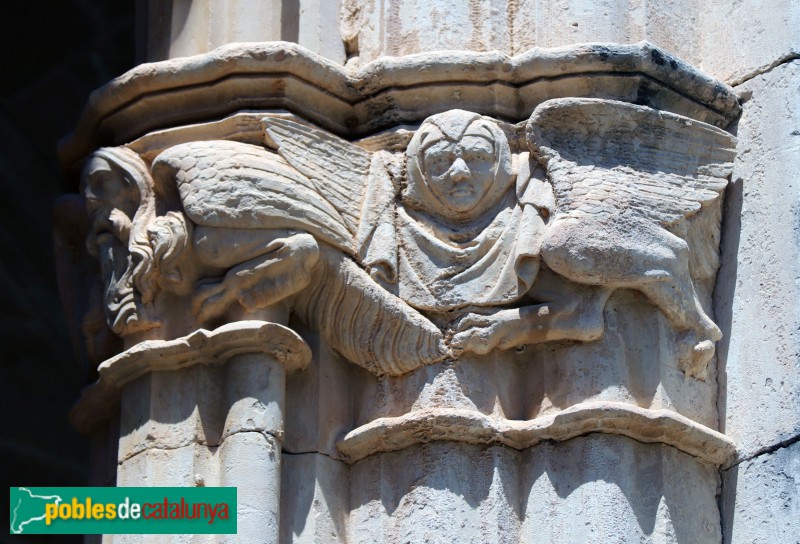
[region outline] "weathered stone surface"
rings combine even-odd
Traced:
[[[478,446],[437,442],[409,448],[403,451],[373,455],[355,464],[351,469],[349,542],[364,543],[384,542],[501,543],[518,541],[520,521],[517,515],[520,487],[519,452],[500,446]]]
[[[666,3],[649,0],[636,0],[628,3],[525,0],[502,2],[486,0],[456,3],[442,1],[394,0],[379,2],[372,0],[272,0],[268,2],[204,0],[187,3],[176,1],[142,3],[141,21],[147,21],[146,56],[149,62],[209,52],[216,47],[233,42],[292,41],[339,64],[362,65],[381,58],[445,50],[484,52],[495,50],[512,56],[535,48],[550,48],[590,42],[629,43],[647,40],[728,83],[736,84],[789,58],[800,56],[800,44],[796,30],[800,22],[800,4],[795,0],[783,0],[766,10],[753,0],[740,2],[684,0]]]
[[[226,535],[219,539],[220,543],[228,544],[239,543],[243,538],[255,544],[272,544],[278,541],[279,536],[281,501],[281,442],[269,434],[254,432],[241,432],[229,436],[219,448],[220,463],[219,474],[219,486],[237,487],[237,535]]]
[[[587,42],[606,42],[627,43],[648,40],[694,64],[701,59],[700,40],[695,27],[700,21],[703,8],[693,0],[666,3],[649,0],[638,0],[626,3],[523,0],[505,2],[479,1],[455,3],[439,0],[392,0],[381,2],[369,0],[343,0],[342,27],[343,38],[352,44],[350,62],[365,63],[384,56],[398,56],[438,50],[499,51],[509,54],[517,54],[536,47],[547,48]]]
[[[800,61],[791,61],[741,85],[738,90],[749,98],[738,126],[738,155],[732,177],[734,182],[728,194],[720,273],[717,284],[715,314],[726,334],[720,345],[720,406],[721,430],[736,441],[744,458],[800,434],[800,317],[798,273],[800,258],[800,152],[800,95],[796,92],[800,81]]]
[[[522,527],[520,542],[572,543],[639,542],[711,543],[720,542],[720,520],[716,505],[719,476],[712,466],[703,464],[672,448],[656,445],[643,445],[629,439],[593,435],[560,444],[544,444],[524,452],[520,472],[525,521]]]
[[[598,542],[720,542],[720,524],[716,505],[717,471],[667,446],[646,445],[624,438],[593,435],[558,444],[542,444],[519,453],[501,446],[476,446],[437,442],[396,452],[374,455],[351,466],[351,542]]]
[[[370,378],[367,372],[349,363],[321,340],[318,334],[298,324],[292,323],[312,349],[314,355],[307,370],[287,376],[286,391],[286,414],[283,450],[294,455],[308,452],[318,452],[337,459],[340,455],[336,445],[337,441],[352,428],[354,413],[353,391]]]
[[[589,541],[712,542],[720,539],[716,467],[735,458],[734,443],[718,431],[715,343],[721,335],[709,309],[717,271],[722,196],[733,164],[735,139],[722,129],[740,110],[729,89],[647,43],[630,46],[596,44],[516,54],[453,51],[335,65],[291,43],[233,44],[206,54],[149,65],[127,74],[97,94],[65,156],[68,163],[88,153],[82,185],[90,221],[88,243],[102,267],[104,326],[123,338],[127,350],[99,365],[100,382],[87,391],[78,419],[91,427],[96,409],[121,403],[120,480],[132,481],[138,471],[156,478],[176,462],[174,480],[239,486],[239,536],[249,541],[450,542]],[[346,41],[352,57],[362,43],[356,35]],[[92,149],[103,140],[117,147]]]
[[[210,485],[219,485],[219,474],[217,469],[218,459],[218,449],[191,443],[190,445],[167,449],[152,448],[119,462],[116,485],[120,487],[141,486],[173,486],[177,487],[188,486],[192,487],[199,484]]]
[[[723,522],[723,541],[727,544],[764,544],[780,542],[793,543],[800,542],[800,444],[796,441],[790,445],[778,448],[742,462],[722,472],[723,492],[721,503]]]
[[[745,0],[733,2],[720,0],[702,3],[699,38],[703,56],[695,64],[708,73],[732,85],[736,85],[789,59],[800,57],[800,3],[796,0],[782,0],[770,2],[768,10],[758,0]]]
[[[348,465],[322,454],[313,453],[297,454],[284,453],[282,458],[281,503],[281,523],[280,542],[307,544],[349,542],[348,537],[351,525],[349,521],[350,513],[350,478]]]
[[[154,61],[203,53],[226,43],[293,39],[282,36],[283,17],[282,0],[255,1],[243,0],[228,1],[220,0],[205,0],[186,2],[179,0],[158,1],[148,0],[138,5],[140,21],[147,22],[140,31],[146,38],[146,61]]]
[[[239,42],[258,42],[283,40],[300,44],[308,49],[340,64],[345,63],[345,47],[339,28],[339,0],[275,0],[263,1],[241,0],[205,0],[186,2],[179,0],[149,0],[138,4],[140,22],[146,22],[140,33],[146,35],[145,58],[150,62],[205,53],[224,44]]]
[[[342,37],[350,44],[349,63],[363,64],[388,55],[406,55],[438,50],[499,51],[512,55],[537,47],[548,48],[591,42],[629,43],[646,40],[701,68],[708,73],[730,84],[735,84],[786,59],[800,55],[800,44],[797,29],[800,24],[800,4],[795,0],[782,0],[765,9],[755,0],[737,2],[685,0],[670,2],[639,0],[624,3],[528,0],[493,2],[487,0],[456,4],[440,0],[393,0],[377,3],[372,0],[344,0],[342,12]]]
[[[511,56],[498,52],[477,53],[453,51],[379,59],[360,68],[346,68],[324,59],[297,45],[281,42],[226,45],[206,54],[138,66],[94,93],[73,135],[59,148],[64,165],[71,170],[79,168],[84,158],[99,146],[124,144],[150,131],[223,117],[245,109],[261,110],[288,109],[334,133],[350,137],[367,135],[405,123],[418,123],[431,114],[456,107],[506,118],[525,119],[538,104],[552,98],[570,96],[607,98],[638,103],[684,115],[719,126],[727,126],[739,113],[737,98],[727,86],[704,75],[685,62],[645,42],[632,45],[596,43],[530,51]]]

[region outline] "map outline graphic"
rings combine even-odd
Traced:
[[[20,496],[16,506],[13,511],[13,515],[10,524],[10,530],[12,534],[24,534],[24,526],[32,522],[44,520],[46,516],[46,513],[19,523],[15,530],[15,525],[17,522],[17,517],[19,509],[23,502],[25,496]],[[64,499],[58,495],[34,495],[29,489],[22,487],[17,487],[18,491],[23,492],[27,492],[31,499],[35,499],[54,500],[56,505],[60,504]]]

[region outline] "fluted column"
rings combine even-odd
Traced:
[[[119,393],[121,417],[117,475],[117,486],[232,486],[238,489],[238,535],[185,537],[162,535],[120,535],[113,537],[112,542],[216,542],[277,543],[280,517],[281,450],[283,442],[286,374],[302,368],[309,362],[310,350],[296,334],[281,325],[258,321],[240,321],[209,332],[202,329],[185,337],[169,341],[145,341],[102,364],[100,368],[100,381],[87,392],[77,410],[90,410],[91,391],[114,390]]]
[[[140,58],[150,62],[205,53],[225,44],[240,42],[286,41],[297,43],[335,62],[345,63],[345,47],[339,27],[340,0],[137,0],[138,49]]]

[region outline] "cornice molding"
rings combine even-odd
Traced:
[[[96,147],[125,144],[151,131],[219,119],[241,110],[285,109],[348,139],[361,137],[404,123],[416,123],[432,114],[457,107],[516,122],[524,119],[544,100],[566,96],[607,98],[651,106],[726,128],[742,110],[733,89],[646,42],[628,45],[610,44],[583,44],[551,49],[536,48],[512,57],[495,51],[486,53],[446,51],[380,59],[354,71],[341,66],[291,42],[234,43],[201,55],[140,65],[93,92],[73,134],[64,139],[59,150],[64,167],[74,171]]]

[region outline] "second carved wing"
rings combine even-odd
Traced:
[[[695,213],[718,197],[727,184],[735,154],[735,139],[724,131],[707,124],[674,114],[632,104],[607,100],[571,98],[548,101],[536,108],[527,125],[527,136],[532,152],[546,168],[554,189],[559,213],[576,216],[591,216],[598,220],[623,213],[669,226]]]

